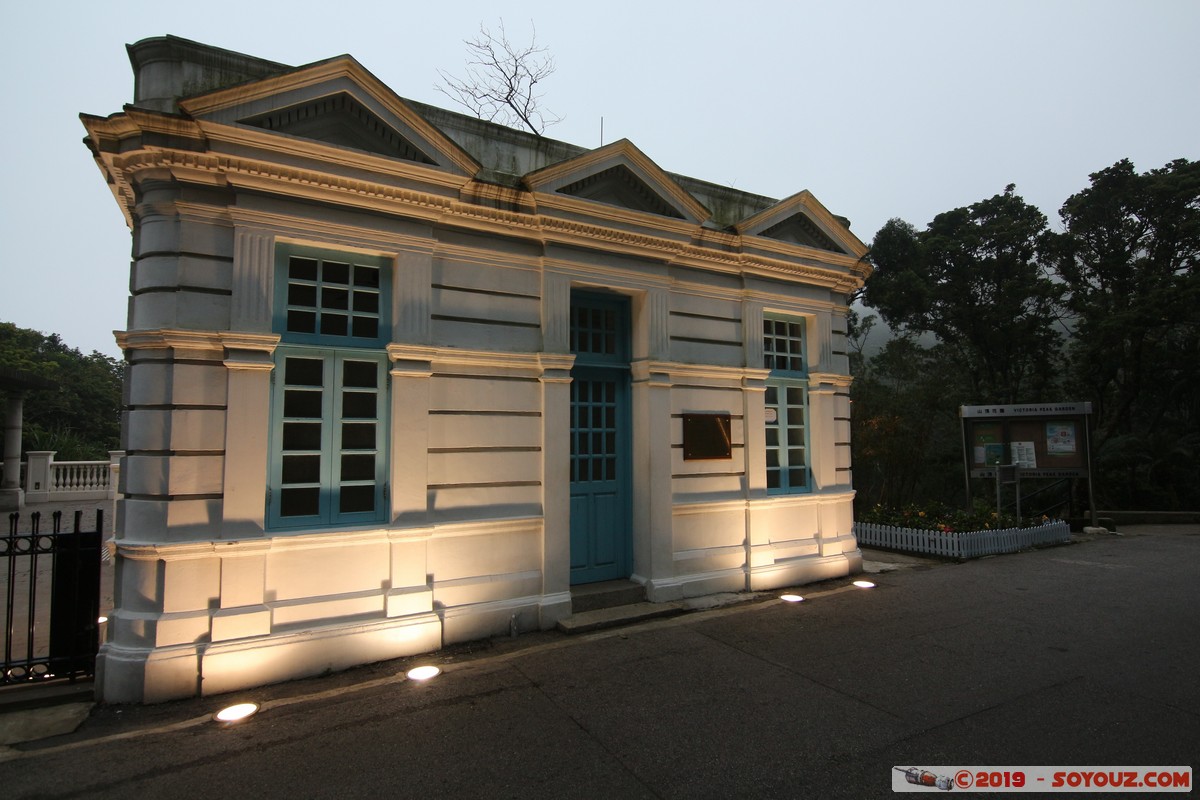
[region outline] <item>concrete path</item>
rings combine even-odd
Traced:
[[[854,798],[891,796],[892,766],[1027,765],[1200,766],[1200,579],[1200,526],[1125,530],[1071,545],[956,564],[922,559],[871,576],[878,588],[860,591],[844,580],[799,589],[806,601],[790,604],[770,597],[632,627],[570,637],[554,633],[527,635],[239,694],[146,707],[98,706],[76,732],[0,749],[0,787],[5,798],[242,796],[304,798],[455,797]],[[258,717],[230,727],[210,721],[221,702],[248,698],[264,704]],[[403,669],[422,660],[438,663],[445,672],[427,684],[405,680]]]

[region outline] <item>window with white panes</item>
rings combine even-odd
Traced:
[[[764,319],[764,366],[771,371],[766,383],[765,404],[765,426],[767,489],[772,492],[789,493],[808,491],[810,487],[810,464],[808,454],[808,406],[807,401],[808,379],[805,352],[805,321],[801,318],[768,315]]]

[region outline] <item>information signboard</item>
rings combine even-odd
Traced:
[[[1046,478],[1087,477],[1089,462],[1087,427],[1091,402],[1038,404],[965,406],[960,408],[963,430],[964,453],[970,478],[995,478],[997,466],[1019,465],[1022,478]]]

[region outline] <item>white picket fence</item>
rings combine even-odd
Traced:
[[[871,523],[855,522],[852,529],[860,545],[875,546],[892,549],[962,559],[1020,551],[1034,546],[1064,543],[1070,541],[1070,527],[1066,522],[1054,521],[1030,528],[1016,528],[962,532],[945,532],[907,528]]]

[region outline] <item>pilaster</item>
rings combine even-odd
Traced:
[[[388,350],[391,361],[390,477],[391,519],[397,525],[425,524],[428,513],[428,469],[430,382],[433,371],[429,353],[393,345]]]
[[[272,355],[279,339],[278,335],[227,334],[222,337],[226,341],[227,395],[227,410],[225,418],[225,445],[223,522],[219,537],[229,539],[262,536],[265,530],[266,489],[268,464],[268,433],[270,429],[270,378],[274,366]]]
[[[574,360],[574,355],[553,355],[544,353],[539,358],[542,369],[541,373],[543,434],[542,438],[543,532],[543,596],[570,592],[570,453],[567,444],[570,440],[570,370]]]
[[[655,602],[669,601],[682,596],[680,587],[674,580],[674,557],[671,436],[671,396],[672,380],[669,372],[646,360],[638,360],[631,363],[634,428],[633,438],[634,462],[633,472],[634,516],[634,573],[646,581],[648,598]]]

